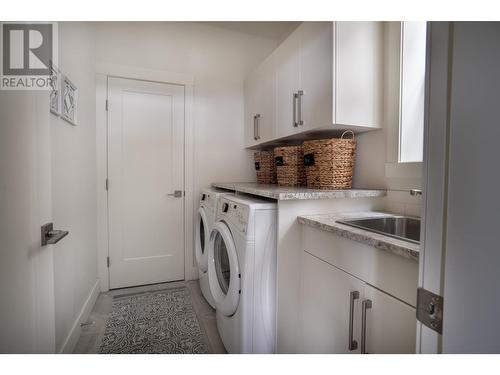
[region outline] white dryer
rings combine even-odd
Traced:
[[[213,188],[203,188],[200,194],[200,201],[197,218],[195,240],[195,255],[198,267],[199,275],[200,288],[204,297],[211,306],[215,309],[215,302],[210,290],[207,271],[208,269],[208,248],[210,232],[215,221],[217,202],[220,197],[224,195],[233,195],[233,193],[224,190]]]
[[[224,196],[218,200],[216,221],[211,232],[208,259],[208,270],[210,287],[215,300],[218,331],[226,349],[230,353],[275,353],[276,329],[276,237],[277,216],[276,203],[245,196]]]

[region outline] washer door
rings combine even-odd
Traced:
[[[227,225],[223,222],[217,222],[214,226],[210,237],[208,271],[210,288],[215,300],[217,310],[226,316],[230,316],[234,314],[238,306],[240,294],[240,272],[236,249],[232,235]]]
[[[208,251],[207,253],[210,230],[208,226],[208,222],[206,214],[204,208],[200,207],[198,211],[198,217],[196,227],[195,255],[198,266],[201,272],[207,272],[208,264]]]

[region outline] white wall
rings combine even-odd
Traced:
[[[96,23],[96,63],[108,63],[190,74],[195,76],[194,91],[194,145],[195,153],[194,158],[195,192],[212,181],[246,181],[255,179],[251,152],[245,151],[243,145],[243,78],[277,46],[275,41],[198,23],[163,22],[159,23]]]
[[[400,71],[399,51],[400,47],[400,22],[384,22],[384,123],[382,129],[357,135],[357,152],[355,169],[353,181],[353,186],[359,188],[377,188],[388,189],[385,209],[390,212],[415,216],[420,216],[421,208],[421,197],[410,196],[409,190],[414,188],[418,189],[422,188],[421,174],[422,168],[420,163],[411,163],[403,164],[397,163],[399,136],[399,93]]]
[[[55,317],[56,351],[71,351],[80,331],[79,320],[86,317],[80,315],[89,296],[92,292],[96,293],[95,287],[97,279],[97,230],[96,219],[97,213],[96,180],[95,107],[94,36],[93,27],[87,23],[59,23],[59,67],[78,88],[78,125],[74,126],[54,115],[50,115],[51,128],[52,182],[53,218],[55,228],[67,230],[71,233],[54,248]]]
[[[196,22],[174,22],[140,23],[114,22],[116,23],[95,23],[96,43],[96,65],[119,65],[144,71],[178,73],[187,77],[194,77],[192,113],[187,115],[187,119],[192,117],[193,129],[193,182],[194,200],[185,202],[192,210],[194,216],[197,209],[197,199],[200,189],[215,181],[254,181],[253,153],[244,149],[244,141],[243,82],[246,75],[268,56],[277,45],[276,41]],[[186,267],[195,270],[194,257],[188,255]],[[194,220],[190,221],[190,231],[194,232]],[[187,278],[196,277],[194,272],[185,274]]]

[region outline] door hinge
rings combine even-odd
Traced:
[[[443,318],[443,297],[433,293],[423,288],[417,288],[417,319],[423,324],[429,328],[441,334],[442,334]]]
[[[107,266],[109,269],[110,265],[110,258],[108,255],[107,260]]]
[[[105,104],[105,110],[108,111],[109,109],[109,104],[108,99],[106,99]]]
[[[106,177],[105,186],[106,191],[110,190],[109,189],[109,179],[107,178]]]

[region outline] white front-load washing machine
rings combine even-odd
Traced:
[[[201,191],[197,218],[195,240],[195,255],[198,267],[200,288],[205,299],[215,309],[215,302],[210,290],[207,271],[208,269],[208,252],[209,236],[215,221],[217,202],[220,197],[224,195],[233,195],[233,193],[224,190],[213,188],[203,188]]]
[[[274,353],[276,337],[276,236],[277,216],[276,203],[245,196],[223,196],[218,201],[216,221],[211,232],[208,259],[209,284],[215,301],[218,330],[226,350],[230,353]]]

